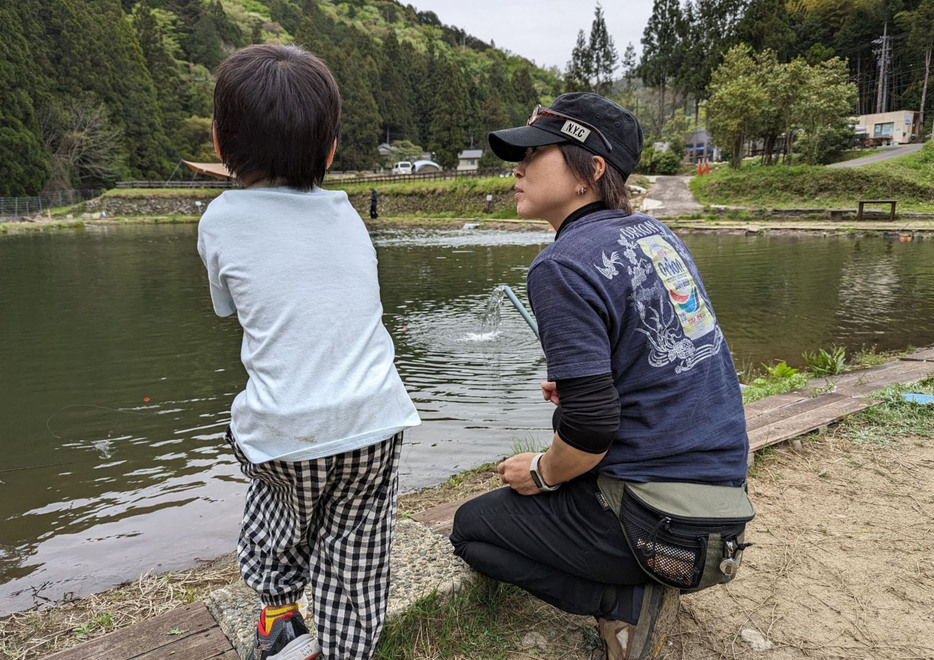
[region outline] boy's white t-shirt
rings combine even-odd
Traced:
[[[271,460],[306,460],[343,453],[378,442],[421,422],[394,365],[394,345],[382,322],[376,253],[363,222],[342,191],[301,191],[289,188],[253,188],[227,191],[212,201],[199,222],[198,250],[207,269],[214,310],[220,317],[236,313],[244,332],[240,357],[249,377],[245,389],[236,396],[231,409],[231,431],[247,458],[255,463]]]

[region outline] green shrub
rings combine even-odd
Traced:
[[[656,150],[653,146],[644,147],[637,170],[642,174],[661,175],[673,175],[678,173],[681,159],[677,153],[671,149],[663,151]]]
[[[802,357],[807,365],[810,372],[819,377],[834,375],[842,373],[845,369],[846,357],[846,351],[845,347],[839,346],[833,346],[830,352],[822,348],[817,352],[803,352]]]
[[[770,396],[800,389],[807,384],[807,378],[805,374],[799,373],[798,369],[790,367],[783,361],[774,366],[762,365],[767,374],[756,378],[743,389],[743,404],[749,403]]]

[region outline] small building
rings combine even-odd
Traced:
[[[854,129],[857,135],[864,135],[867,143],[882,146],[893,144],[906,144],[920,137],[919,111],[893,111],[892,112],[863,115],[857,117]]]
[[[459,163],[458,161],[457,171],[475,171],[479,169],[479,161],[483,154],[483,149],[468,149],[459,153],[458,155]]]

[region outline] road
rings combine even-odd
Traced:
[[[858,167],[867,164],[905,155],[919,151],[923,147],[923,143],[905,145],[884,149],[867,156],[847,161],[835,163],[827,166],[829,168],[839,168]]]

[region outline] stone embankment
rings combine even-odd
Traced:
[[[512,191],[493,193],[474,191],[461,193],[444,190],[406,194],[402,193],[394,194],[382,193],[377,189],[379,196],[379,214],[387,216],[425,216],[457,214],[462,217],[477,217],[514,209],[515,203]],[[112,217],[129,216],[200,215],[214,197],[222,191],[207,191],[202,195],[164,197],[158,196],[147,197],[107,195],[85,203],[85,213],[93,214],[103,212]],[[370,192],[366,191],[349,195],[350,202],[363,217],[369,216]],[[74,213],[74,219],[81,219],[82,213]]]
[[[144,197],[113,195],[107,195],[90,200],[84,204],[85,212],[92,214],[104,212],[109,216],[148,216],[181,215],[198,216],[216,196],[220,194],[221,190],[210,190],[203,194],[182,197],[174,196],[160,196]],[[82,213],[74,213],[75,219],[82,219]]]

